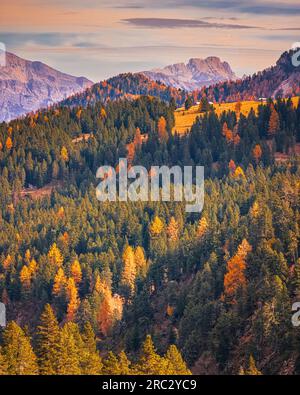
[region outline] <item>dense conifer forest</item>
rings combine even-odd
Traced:
[[[0,126],[0,200],[0,295],[7,308],[8,326],[0,332],[0,373],[17,374],[202,374],[273,374],[300,373],[299,330],[291,325],[291,305],[300,295],[299,224],[300,170],[299,166],[300,106],[294,108],[291,100],[271,100],[246,116],[233,111],[217,116],[211,106],[199,117],[188,135],[173,134],[175,102],[173,95],[161,99],[148,96],[104,102],[62,104]],[[104,164],[116,167],[120,158],[125,158],[132,164],[141,164],[149,170],[152,165],[201,165],[205,167],[205,205],[202,213],[186,213],[184,202],[110,202],[100,203],[96,197],[96,169]]]

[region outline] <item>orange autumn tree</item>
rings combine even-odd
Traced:
[[[235,147],[236,146],[240,143],[240,139],[241,140],[239,135],[237,134],[236,133],[233,137],[233,141]]]
[[[76,114],[77,119],[79,120],[81,118],[82,110],[83,109],[79,109]]]
[[[113,314],[111,301],[108,295],[105,295],[105,296],[100,306],[100,308],[98,312],[98,318],[99,328],[101,333],[106,336],[108,333],[113,324]]]
[[[273,104],[271,107],[271,116],[270,116],[268,132],[269,136],[274,137],[274,136],[278,131],[280,127],[280,121],[279,116]]]
[[[175,310],[173,306],[172,308],[172,306],[168,304],[167,307],[166,312],[168,317],[172,317],[174,313],[174,309]]]
[[[70,321],[74,320],[77,311],[80,303],[78,295],[78,291],[74,280],[71,276],[68,280],[66,289],[67,293],[68,306],[67,309],[67,320]]]
[[[167,130],[166,128],[167,124],[166,119],[162,116],[161,116],[158,122],[158,134],[160,141],[167,141],[168,137]]]
[[[238,256],[233,256],[227,263],[227,272],[224,278],[224,294],[226,299],[231,299],[235,303],[234,297],[238,289],[243,288],[246,284],[246,280],[244,272],[246,268],[245,262],[242,258]]]
[[[228,165],[228,166],[230,173],[234,173],[236,169],[236,165],[234,161],[231,159]]]
[[[258,143],[253,149],[252,153],[254,160],[255,158],[256,163],[258,163],[262,156],[262,150],[260,145]]]
[[[237,254],[230,259],[227,263],[227,272],[224,277],[224,294],[225,298],[232,303],[236,303],[235,298],[237,291],[244,288],[246,284],[245,270],[246,268],[246,262],[245,260],[248,254],[251,250],[250,244],[244,239],[238,248]]]
[[[10,150],[11,149],[13,145],[11,137],[8,137],[6,141],[6,146],[7,150]]]
[[[233,134],[232,130],[229,129],[227,124],[225,121],[223,125],[222,132],[223,136],[225,137],[227,142],[229,142],[233,141]]]
[[[97,314],[97,319],[100,332],[105,336],[108,334],[114,323],[122,318],[123,308],[123,300],[118,294],[112,295],[111,289],[108,286],[104,281],[103,282],[98,274],[97,276],[94,291],[100,295],[102,300]]]
[[[173,216],[172,216],[168,225],[167,229],[167,233],[168,237],[171,242],[175,242],[178,240],[179,232],[179,227],[178,223]]]
[[[141,132],[139,128],[136,128],[136,131],[134,139],[134,143],[135,147],[140,147],[142,145],[142,141]]]

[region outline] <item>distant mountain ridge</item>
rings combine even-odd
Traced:
[[[223,62],[217,57],[207,57],[206,59],[194,58],[190,59],[187,64],[183,63],[180,63],[167,66],[161,69],[156,69],[143,72],[146,76],[155,81],[160,81],[166,85],[174,87],[179,89],[183,89],[187,91],[191,91],[220,82],[236,80],[237,77],[227,62]]]
[[[249,100],[264,98],[289,97],[300,95],[300,66],[296,67],[292,64],[292,57],[298,50],[291,50],[283,53],[277,61],[275,65],[242,79],[232,82],[232,81],[220,83],[204,88],[200,91],[200,96],[206,95],[211,101],[220,102],[226,101]]]
[[[62,105],[71,106],[82,106],[93,105],[98,102],[106,103],[110,101],[125,99],[135,99],[136,97],[141,95],[158,97],[163,101],[168,102],[173,98],[177,104],[183,104],[187,96],[187,93],[176,88],[167,86],[160,82],[154,81],[142,73],[123,73],[104,81],[95,84],[82,93],[79,93],[69,97],[61,102]]]
[[[293,50],[282,54],[275,65],[269,68],[242,79],[220,82],[191,91],[183,90],[173,86],[169,86],[160,80],[152,79],[144,73],[124,73],[95,84],[83,77],[76,78],[57,71],[39,62],[29,62],[12,55],[13,59],[24,62],[29,63],[28,67],[21,67],[10,65],[6,68],[0,67],[0,87],[2,94],[0,100],[0,121],[12,119],[29,112],[54,104],[69,106],[82,106],[93,105],[99,101],[105,104],[110,101],[125,99],[131,100],[141,95],[155,96],[166,102],[174,99],[177,106],[182,106],[189,95],[193,97],[193,101],[200,100],[204,95],[212,102],[231,102],[241,100],[256,100],[262,97],[268,98],[296,96],[300,94],[300,67],[294,67],[291,62]],[[198,69],[198,61],[191,58],[189,68]],[[175,70],[179,73],[180,65],[170,66],[170,73]],[[226,73],[230,73],[229,68]]]
[[[41,62],[25,60],[11,53],[6,53],[6,67],[0,67],[0,88],[1,92],[0,101],[0,121],[7,121],[48,106],[60,101],[73,94],[84,90],[94,83],[83,77],[75,77],[58,71]]]
[[[92,105],[99,101],[106,103],[112,100],[126,99],[134,99],[136,96],[143,95],[155,96],[167,102],[173,98],[178,106],[182,106],[189,95],[192,96],[194,101],[199,100],[205,95],[210,101],[217,102],[232,102],[242,100],[257,100],[262,97],[269,98],[296,96],[300,94],[300,67],[294,67],[291,62],[293,51],[282,53],[276,64],[276,65],[250,76],[234,81],[227,81],[214,84],[190,92],[167,85],[160,81],[154,80],[143,73],[125,73],[93,85],[84,92],[71,96],[62,102],[63,105],[72,106],[78,105],[83,106]]]

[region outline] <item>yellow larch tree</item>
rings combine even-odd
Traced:
[[[255,201],[252,206],[250,210],[250,214],[252,218],[257,218],[259,214],[260,210],[260,209],[259,205],[257,201]]]
[[[121,279],[121,284],[125,286],[129,286],[129,287],[132,293],[133,292],[135,288],[135,281],[137,273],[136,267],[135,260],[134,252],[131,246],[127,246],[123,254],[123,269]]]
[[[150,231],[151,236],[154,237],[160,235],[164,227],[164,225],[161,219],[157,216],[156,216],[150,225],[149,229]]]
[[[67,283],[67,279],[64,272],[62,268],[59,268],[56,275],[55,275],[53,287],[52,292],[54,296],[61,296],[63,292],[65,289]]]
[[[6,258],[4,260],[2,265],[3,265],[4,270],[8,270],[10,267],[12,263],[12,259],[11,255],[8,254]]]
[[[61,267],[63,263],[63,257],[59,249],[56,244],[55,242],[51,247],[48,253],[48,258],[50,262],[50,264],[54,266]]]
[[[104,281],[102,281],[99,274],[97,274],[94,287],[94,291],[98,293],[99,294],[105,294],[106,292],[110,292],[110,291],[107,285]]]
[[[27,249],[25,253],[25,260],[28,265],[31,259],[31,253],[29,249]]]
[[[67,162],[69,160],[69,156],[67,148],[64,145],[61,149],[60,156],[61,154],[61,159],[65,162]]]
[[[237,178],[245,178],[245,175],[243,169],[239,166],[235,169],[234,173],[234,177]]]
[[[107,117],[107,114],[105,109],[103,108],[101,108],[100,115],[101,118],[104,119]]]
[[[238,247],[237,254],[235,254],[243,259],[247,259],[246,258],[248,254],[248,253],[252,251],[252,247],[251,246],[246,239],[243,239],[241,243]]]
[[[70,321],[74,320],[77,311],[80,303],[78,295],[78,291],[74,280],[71,276],[68,280],[66,289],[67,293],[68,304],[67,311],[67,320]]]
[[[80,264],[78,260],[76,259],[75,259],[71,266],[71,275],[74,279],[76,285],[78,285],[82,280],[82,272]]]
[[[30,289],[31,281],[31,275],[30,271],[26,265],[24,265],[21,270],[20,273],[20,281],[21,283],[23,288],[27,290]]]
[[[207,217],[202,217],[199,222],[197,228],[197,236],[198,238],[202,238],[206,232],[208,228],[208,222],[206,218]]]
[[[65,213],[64,209],[65,208],[61,206],[58,210],[57,213],[57,217],[60,219],[64,218]]]
[[[135,263],[137,276],[141,276],[143,277],[146,275],[147,271],[147,261],[145,257],[144,251],[142,247],[138,246],[135,251],[134,254]]]
[[[37,272],[38,266],[36,261],[33,257],[33,259],[31,259],[28,265],[28,269],[29,269],[31,276],[35,276]]]

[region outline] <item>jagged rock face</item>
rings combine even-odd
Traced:
[[[236,79],[236,76],[227,62],[223,62],[217,57],[209,57],[204,59],[191,58],[187,64],[181,63],[168,66],[162,69],[155,69],[150,71],[146,71],[143,73],[153,80],[158,80],[167,85],[190,91],[198,89],[204,86],[208,86],[217,83]]]
[[[22,59],[11,53],[6,53],[6,67],[0,66],[0,121],[7,121],[21,116],[29,112],[43,108],[60,101],[73,94],[84,90],[92,85],[92,82],[83,77],[75,77],[58,71],[40,62],[33,62]]]

